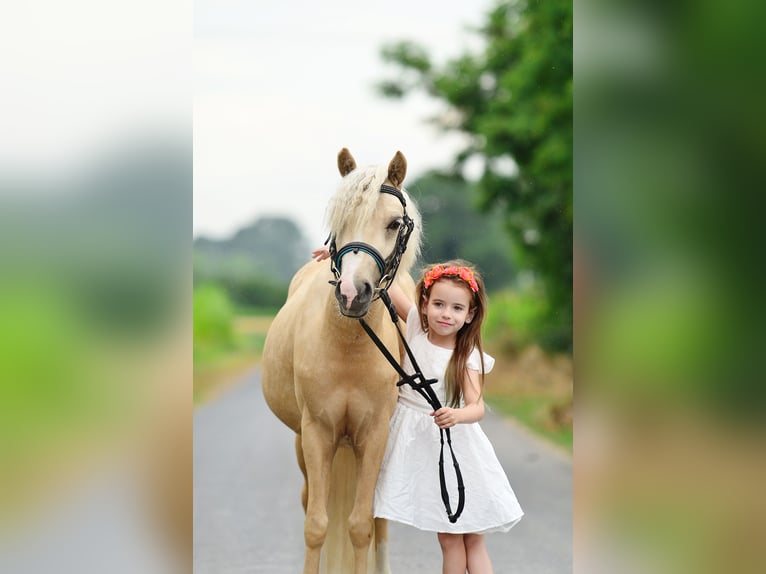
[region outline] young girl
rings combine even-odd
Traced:
[[[406,384],[400,387],[398,403],[390,423],[390,434],[375,492],[374,516],[401,522],[425,530],[437,532],[443,555],[443,574],[492,574],[492,567],[483,536],[487,532],[507,531],[521,519],[523,512],[489,441],[477,422],[483,418],[485,409],[482,396],[483,374],[491,371],[495,360],[482,351],[480,328],[486,312],[486,296],[481,275],[469,264],[460,259],[429,267],[416,286],[417,305],[413,304],[401,290],[392,285],[389,293],[398,313],[407,323],[407,341],[426,379],[439,379],[432,387],[444,407],[434,412],[422,396]],[[438,471],[440,444],[440,429],[450,429],[453,447],[462,472],[465,489],[465,508],[455,523],[450,523],[441,498]],[[449,459],[445,453],[445,468],[453,511],[457,500],[457,492]],[[415,370],[406,356],[402,367],[411,375]],[[326,258],[325,250],[319,249],[312,254],[317,261]]]

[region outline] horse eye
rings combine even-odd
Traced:
[[[387,227],[388,230],[392,230],[393,231],[398,230],[401,226],[401,221],[399,220],[393,220]]]

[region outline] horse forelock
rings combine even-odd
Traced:
[[[337,236],[344,232],[363,229],[372,218],[380,196],[380,188],[388,178],[388,165],[375,165],[355,169],[343,178],[336,192],[329,202],[327,213],[327,225],[331,233]],[[413,265],[419,253],[421,238],[421,220],[419,210],[405,189],[401,188],[405,197],[407,213],[416,223],[409,240],[407,248],[401,260],[401,269],[407,273]]]
[[[352,230],[362,228],[369,222],[374,212],[378,197],[378,190],[388,176],[385,166],[369,166],[362,168],[357,168],[343,178],[329,204],[327,218],[327,223],[332,234],[338,235],[347,230]]]

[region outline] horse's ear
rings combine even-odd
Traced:
[[[388,178],[395,187],[400,187],[406,176],[407,166],[407,162],[403,154],[399,151],[397,151],[394,157],[391,161],[388,168]]]
[[[356,163],[353,157],[348,149],[344,147],[340,151],[338,155],[338,166],[341,176],[345,177],[345,176],[356,168]]]

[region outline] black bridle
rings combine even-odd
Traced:
[[[401,342],[406,351],[415,372],[411,375],[407,374],[362,317],[358,319],[361,325],[370,338],[401,378],[397,386],[408,384],[425,399],[434,411],[443,408],[432,386],[438,380],[425,378],[400,328],[398,315],[388,293],[388,289],[392,284],[414,227],[414,221],[407,215],[405,198],[399,189],[383,184],[379,192],[391,194],[398,198],[404,209],[404,213],[394,249],[388,258],[384,259],[378,250],[371,245],[361,242],[349,242],[337,250],[334,233],[328,237],[331,265],[335,280],[329,283],[336,285],[339,279],[343,256],[350,252],[357,253],[361,251],[371,256],[380,270],[381,278],[372,300],[377,297],[386,305]],[[465,500],[465,490],[461,471],[452,446],[450,429],[440,429],[440,444],[439,473],[441,496],[450,522],[455,523],[463,511]],[[458,504],[454,514],[451,509],[444,468],[444,452],[445,436],[450,452],[455,472],[458,492]]]
[[[325,243],[329,243],[328,247],[330,252],[331,268],[335,278],[330,284],[337,284],[341,274],[342,258],[349,253],[357,253],[361,251],[371,256],[378,266],[381,276],[373,298],[379,297],[380,292],[385,291],[389,288],[394,279],[411,234],[414,228],[414,222],[407,213],[405,197],[399,189],[383,184],[380,189],[380,193],[386,193],[394,196],[401,202],[403,209],[402,222],[399,228],[396,243],[391,254],[385,259],[375,247],[363,242],[350,242],[344,245],[339,250],[336,246],[335,234],[331,232]]]

